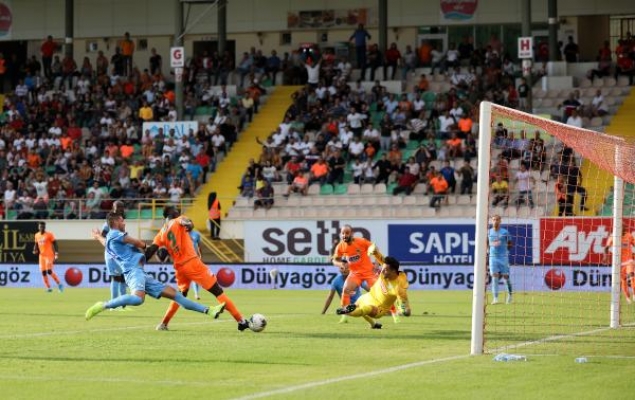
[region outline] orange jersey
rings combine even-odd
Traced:
[[[622,236],[621,243],[621,261],[622,263],[633,260],[633,246],[635,246],[635,238],[630,234],[632,233],[627,232]],[[611,247],[613,243],[612,238],[609,238],[607,242],[607,246]]]
[[[167,221],[155,237],[153,243],[160,247],[165,247],[173,261],[175,267],[179,267],[191,260],[198,257],[189,234],[186,229],[180,222],[185,219],[184,215],[177,218]]]
[[[373,264],[367,253],[368,249],[371,245],[370,241],[364,238],[354,237],[350,244],[343,241],[340,241],[334,252],[334,257],[336,258],[345,257],[348,263],[349,269],[352,273],[359,273],[372,272],[374,268]]]
[[[56,240],[54,235],[50,232],[44,232],[43,234],[38,231],[35,235],[35,243],[37,244],[40,257],[53,258],[55,253],[53,244]]]

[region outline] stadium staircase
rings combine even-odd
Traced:
[[[200,230],[208,224],[208,215],[207,200],[210,192],[216,192],[221,205],[223,214],[225,217],[233,206],[233,200],[238,196],[241,179],[250,159],[258,159],[262,150],[262,146],[256,142],[257,137],[264,140],[273,132],[282,120],[288,108],[291,104],[291,95],[299,88],[295,86],[277,86],[267,98],[266,102],[260,108],[259,113],[254,115],[252,122],[240,135],[238,140],[227,155],[217,166],[216,170],[200,190],[192,205],[186,212]],[[230,244],[225,240],[209,242],[220,252],[228,256],[233,251]]]
[[[608,172],[601,170],[595,165],[586,160],[582,163],[583,184],[588,192],[588,199],[587,206],[590,210],[582,214],[590,216],[598,214],[608,216],[612,216],[612,199],[609,204],[606,204],[604,195],[609,192],[614,183],[613,175]],[[635,132],[632,128],[635,124],[635,90],[630,89],[630,93],[624,100],[616,115],[613,117],[609,125],[605,128],[605,132],[608,134],[625,138],[631,141],[635,138]],[[632,209],[625,207],[624,212],[625,214],[631,215]]]

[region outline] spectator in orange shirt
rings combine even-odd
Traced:
[[[310,183],[318,182],[321,186],[325,183],[328,175],[329,170],[329,166],[321,156],[311,167],[310,172]]]
[[[124,144],[120,146],[119,151],[123,159],[127,159],[131,158],[134,153],[134,148],[131,144],[130,140],[127,140]]]
[[[135,50],[135,45],[134,41],[130,39],[130,35],[129,32],[125,32],[124,37],[119,43],[119,47],[121,50],[121,54],[123,58],[123,68],[124,66],[123,74],[126,76],[130,75],[132,71],[132,60],[133,54]]]
[[[62,149],[65,150],[66,150],[71,147],[72,141],[73,141],[69,136],[67,131],[64,131],[62,134],[61,138],[60,136],[60,144]]]
[[[399,165],[401,163],[402,157],[402,153],[399,148],[397,144],[393,143],[391,146],[391,150],[388,153],[388,159],[393,165],[395,164]]]
[[[429,90],[429,83],[425,74],[421,74],[420,79],[417,85],[417,88],[419,92],[425,92]]]
[[[436,172],[435,176],[430,180],[429,185],[433,193],[430,202],[430,207],[436,208],[440,206],[440,202],[445,198],[449,186],[448,183],[440,172]]]
[[[467,137],[468,134],[470,134],[472,129],[473,123],[472,119],[467,115],[462,115],[459,120],[457,124],[460,132],[463,137]]]
[[[35,169],[39,168],[42,163],[42,158],[36,153],[35,149],[31,149],[28,154],[27,159],[27,164],[28,164],[30,168]]]
[[[448,157],[453,158],[460,157],[462,154],[462,140],[457,136],[456,132],[452,131],[450,135],[450,139],[446,141],[446,145],[447,144],[449,149],[448,153]]]
[[[425,40],[421,42],[421,46],[419,47],[418,52],[420,64],[422,66],[426,66],[430,65],[431,61],[431,57],[432,47],[428,41],[426,40]]]
[[[299,193],[304,196],[308,195],[309,179],[308,173],[299,172],[296,176],[293,181],[288,187],[287,192],[283,197],[289,197],[291,192]]]

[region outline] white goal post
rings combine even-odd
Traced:
[[[632,163],[635,146],[621,138],[571,126],[484,101],[480,105],[479,122],[477,182],[477,199],[475,229],[475,246],[474,283],[472,299],[471,355],[484,354],[486,339],[485,335],[488,315],[487,290],[488,283],[487,240],[489,221],[493,211],[490,195],[490,187],[493,162],[493,152],[495,117],[531,124],[554,138],[556,142],[574,150],[576,155],[594,164],[613,175],[613,208],[611,236],[613,240],[611,264],[611,272],[610,297],[604,292],[602,299],[606,299],[606,308],[604,329],[618,328],[620,324],[620,279],[622,218],[622,206],[624,199],[624,181],[635,183],[635,163]],[[542,214],[535,212],[533,202],[525,218],[546,221],[554,214],[554,204],[547,201],[540,205]],[[503,310],[492,314],[501,314],[498,324],[504,324],[512,321],[510,308],[504,309],[504,305],[496,310]],[[559,340],[560,334],[554,334],[545,328],[544,341]],[[544,182],[557,183],[546,178],[543,182],[546,189],[545,198],[553,197],[552,189]],[[536,265],[529,264],[516,267],[529,271],[542,267],[535,261]],[[523,313],[513,314],[513,323],[522,323]],[[555,296],[557,292],[548,292],[540,295],[540,301],[551,295]],[[572,219],[593,219],[594,217],[579,217],[571,216]],[[578,329],[583,330],[588,328],[581,323]],[[533,343],[542,340],[534,338],[529,342]],[[505,315],[510,316],[508,321],[503,320]],[[556,295],[563,296],[562,289]],[[530,293],[530,289],[522,288],[521,292],[525,290]],[[547,312],[555,313],[551,308]],[[569,336],[575,336],[579,333],[573,333]]]

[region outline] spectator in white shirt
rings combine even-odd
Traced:
[[[579,115],[577,109],[572,109],[571,114],[568,118],[565,124],[576,127],[581,128],[583,127],[583,123],[582,119]]]
[[[365,153],[364,152],[365,146],[363,142],[362,143],[359,137],[354,137],[352,141],[348,146],[348,150],[349,160],[354,159],[361,159]]]
[[[107,150],[105,150],[103,155],[100,160],[102,165],[109,165],[114,167],[115,163],[115,161],[113,157],[111,156],[109,151]]]
[[[368,118],[365,114],[361,114],[351,107],[349,113],[346,118],[348,124],[353,132],[354,136],[361,136],[363,129],[363,121]]]

